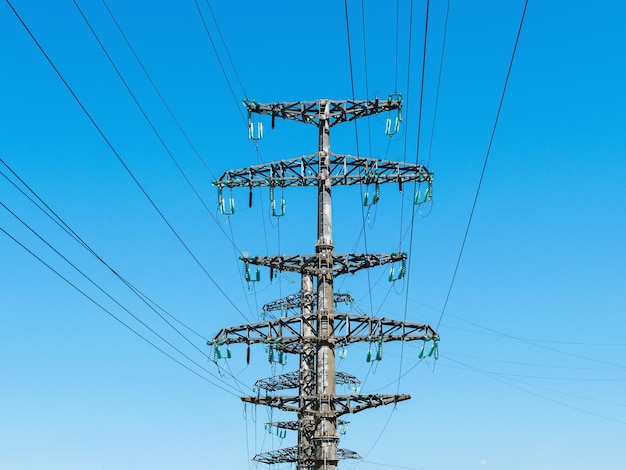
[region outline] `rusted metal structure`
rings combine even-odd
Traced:
[[[264,344],[273,355],[295,354],[299,356],[299,370],[258,381],[255,385],[258,395],[241,397],[244,402],[268,406],[297,413],[297,421],[282,421],[267,424],[283,430],[298,430],[298,445],[257,455],[253,460],[268,464],[296,462],[298,470],[337,470],[338,460],[360,458],[356,452],[340,448],[338,427],[344,423],[340,417],[375,407],[410,399],[407,394],[337,395],[336,383],[359,384],[356,377],[335,370],[335,348],[358,342],[381,344],[391,341],[417,341],[432,342],[435,352],[439,336],[429,325],[336,312],[334,304],[350,300],[350,296],[334,292],[334,281],[338,276],[385,264],[406,261],[406,253],[378,254],[335,254],[332,233],[332,187],[340,185],[377,185],[394,182],[402,188],[402,183],[432,183],[433,174],[422,165],[332,154],[330,150],[330,130],[335,125],[383,112],[397,111],[396,125],[390,119],[386,128],[398,130],[402,100],[398,95],[392,95],[386,100],[338,101],[323,99],[318,101],[262,104],[251,101],[244,102],[248,110],[250,138],[257,139],[263,134],[260,125],[255,129],[252,115],[270,115],[273,127],[276,118],[294,120],[318,127],[319,143],[318,152],[313,155],[227,171],[214,184],[218,189],[218,200],[224,213],[229,213],[222,192],[234,188],[268,187],[272,190],[289,186],[317,186],[318,214],[315,254],[241,257],[249,277],[249,265],[267,267],[272,272],[288,271],[301,275],[301,291],[267,305],[263,311],[299,307],[300,314],[222,329],[208,344],[215,348],[233,344]],[[273,392],[295,389],[299,392],[293,395],[277,395]]]

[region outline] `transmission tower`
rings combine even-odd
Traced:
[[[244,402],[295,412],[298,420],[267,423],[284,433],[292,429],[298,432],[297,446],[255,455],[254,461],[269,464],[296,462],[298,470],[337,470],[338,460],[360,458],[356,452],[339,448],[339,428],[346,424],[340,417],[375,407],[407,400],[411,396],[404,394],[359,394],[337,395],[336,383],[358,385],[358,378],[335,369],[335,349],[357,342],[367,342],[375,346],[376,359],[380,359],[383,343],[393,341],[417,341],[432,342],[430,354],[437,356],[438,334],[428,325],[335,311],[335,303],[352,300],[349,295],[334,292],[334,281],[338,276],[390,263],[401,263],[400,278],[406,270],[406,253],[376,254],[335,254],[332,233],[332,187],[339,185],[374,185],[376,190],[369,204],[377,202],[379,184],[395,182],[401,189],[404,182],[428,183],[427,198],[434,175],[422,165],[334,154],[330,152],[330,129],[338,124],[384,112],[398,112],[395,125],[390,117],[387,122],[387,134],[397,131],[401,118],[402,96],[392,95],[386,100],[338,101],[330,100],[304,101],[261,104],[246,99],[249,121],[249,137],[256,140],[262,136],[262,124],[253,120],[254,115],[271,115],[272,128],[277,117],[317,126],[319,135],[318,152],[313,155],[226,171],[214,184],[218,191],[218,202],[223,213],[229,215],[234,212],[233,198],[225,199],[223,191],[238,187],[249,189],[251,205],[253,187],[269,187],[272,212],[277,213],[274,189],[292,186],[317,186],[318,211],[317,238],[314,254],[263,256],[242,256],[246,279],[253,282],[260,266],[270,268],[270,278],[277,272],[287,271],[301,275],[301,291],[266,305],[263,311],[299,309],[299,314],[270,318],[263,321],[223,329],[207,344],[213,347],[216,359],[222,357],[220,347],[235,344],[247,344],[249,361],[251,344],[265,344],[271,361],[282,362],[285,354],[299,355],[299,370],[257,381],[255,385],[256,395],[240,397]],[[273,392],[298,389],[297,395],[277,395]],[[256,266],[256,275],[250,273],[250,265]],[[285,213],[282,200],[279,215]]]

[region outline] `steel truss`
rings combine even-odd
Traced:
[[[294,446],[273,451],[263,453],[256,455],[253,459],[253,461],[270,465],[281,463],[290,463],[298,461],[298,447]],[[361,459],[362,457],[357,453],[351,450],[339,448],[338,451],[338,457],[343,460],[346,459]],[[306,455],[306,458],[313,459],[314,457],[313,453],[309,450],[310,455]]]
[[[271,392],[280,390],[284,390],[298,388],[300,379],[300,375],[299,371],[295,371],[283,374],[260,380],[254,383],[254,388],[266,390]],[[337,371],[335,375],[336,384],[349,384],[356,385],[360,384],[360,380],[356,377],[350,374],[343,372]]]
[[[332,154],[330,157],[328,178],[334,186],[342,185],[373,184],[380,184],[392,182],[405,183],[414,182],[421,183],[433,181],[434,175],[421,164],[413,164],[377,159]],[[233,170],[226,171],[213,185],[219,188],[228,188],[243,187],[247,188],[262,187],[317,186],[319,181],[319,154],[305,156]]]
[[[304,343],[311,340],[302,336],[303,325],[311,329],[315,337],[322,337],[316,326],[318,318],[316,315],[308,317],[297,315],[296,316],[276,318],[254,323],[233,327],[224,328],[211,340],[207,344],[211,346],[217,346],[235,344],[265,344],[277,350],[295,354],[299,354]],[[345,313],[335,313],[332,329],[329,335],[333,337],[335,346],[340,347],[359,342],[421,341],[439,341],[438,335],[429,325],[417,323]]]
[[[280,311],[293,310],[300,308],[304,305],[310,306],[311,308],[317,306],[317,300],[314,295],[310,295],[305,299],[302,297],[301,292],[298,292],[266,304],[262,307],[262,311],[266,313],[273,311]],[[335,304],[342,303],[351,303],[355,300],[351,295],[343,293],[334,293],[334,300]]]
[[[350,254],[330,255],[317,254],[313,255],[288,255],[266,256],[241,256],[240,260],[248,264],[267,267],[273,270],[292,272],[303,274],[320,275],[336,277],[345,274],[353,274],[360,270],[374,267],[390,263],[399,262],[406,260],[406,253],[378,254],[360,254],[348,253]],[[327,262],[323,264],[319,262],[322,257]]]
[[[242,401],[253,404],[267,406],[290,412],[298,412],[302,413],[304,407],[304,413],[319,416],[336,418],[346,414],[354,414],[364,410],[411,399],[409,394],[384,395],[380,394],[370,394],[368,395],[337,395],[329,396],[321,395],[305,396],[301,395],[297,396],[279,396],[275,395],[255,396],[245,396],[241,397]],[[327,410],[321,411],[323,405],[327,405]]]
[[[340,427],[348,424],[339,417],[376,407],[408,400],[410,395],[359,394],[339,395],[336,391],[336,384],[359,385],[357,377],[335,370],[335,348],[359,342],[376,343],[378,360],[382,358],[382,344],[391,341],[433,341],[432,351],[436,351],[439,336],[429,325],[334,311],[336,303],[353,301],[349,295],[335,293],[333,283],[336,276],[355,273],[360,270],[395,262],[405,263],[406,253],[378,254],[335,254],[332,236],[332,186],[375,185],[377,203],[379,185],[396,182],[402,192],[402,184],[408,182],[427,183],[429,198],[434,175],[423,165],[330,153],[330,128],[340,123],[384,112],[397,111],[396,126],[401,122],[402,96],[393,94],[386,100],[321,100],[260,104],[250,100],[245,100],[249,118],[249,137],[255,139],[262,137],[260,124],[255,134],[252,114],[271,116],[273,128],[276,117],[314,125],[318,128],[318,152],[311,155],[226,171],[213,185],[218,188],[218,201],[225,215],[233,215],[234,202],[230,202],[231,209],[224,209],[223,189],[246,188],[269,187],[273,199],[273,189],[295,186],[317,187],[318,222],[315,255],[242,256],[244,264],[269,267],[271,279],[274,271],[296,272],[302,276],[301,292],[264,305],[263,312],[301,308],[299,314],[222,329],[208,344],[217,349],[215,357],[220,357],[219,348],[224,345],[245,344],[264,344],[272,361],[274,351],[299,355],[299,370],[257,381],[255,385],[256,395],[240,397],[245,402],[297,413],[297,421],[277,421],[266,424],[282,430],[298,430],[298,445],[257,455],[255,461],[271,465],[296,461],[298,470],[337,470],[339,459],[360,458],[355,452],[338,448]],[[272,395],[273,392],[297,388],[298,392],[295,396]]]
[[[377,97],[373,100],[331,100],[325,99],[314,101],[283,102],[266,104],[260,104],[248,99],[244,102],[249,112],[259,114],[272,116],[272,125],[276,117],[312,124],[318,127],[326,123],[330,127],[343,122],[351,121],[358,118],[398,109],[402,106],[401,99],[394,99],[390,99],[380,101]]]

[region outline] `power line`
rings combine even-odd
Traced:
[[[5,204],[0,201],[0,205],[25,227],[42,242],[89,282],[124,311],[132,317],[162,341],[178,353],[196,366],[210,375],[215,376],[209,371],[204,367],[174,345],[151,327],[145,322],[123,305],[89,276],[66,257],[53,246],[41,235],[9,208]],[[207,359],[210,359],[206,354],[190,341],[168,322],[161,316],[162,319],[166,322]]]
[[[185,328],[206,341],[206,338],[185,324],[159,305],[126,279],[116,270],[111,266],[60,217],[20,176],[0,157],[0,161],[13,175],[20,183],[30,191],[39,202],[36,201],[13,181],[0,169],[0,174],[16,189],[53,222],[93,256],[121,281],[150,308],[159,316],[162,316],[153,308],[156,307]],[[164,321],[169,324],[169,322],[163,318]]]
[[[244,95],[246,97],[248,96],[236,68],[225,40],[223,36],[215,15],[212,8],[209,0],[206,0],[206,3],[212,18],[215,25],[223,46],[226,53],[231,66],[235,74],[235,76]]]
[[[455,360],[448,358],[447,359],[464,367],[468,370],[479,373],[499,382],[526,393],[558,405],[596,417],[620,424],[626,425],[625,421],[620,420],[589,411],[563,402],[529,390],[523,387],[516,385],[496,374],[492,373],[476,367],[471,366]]]
[[[356,99],[355,94],[355,90],[352,55],[351,50],[351,45],[349,21],[348,0],[344,0],[346,29],[350,76],[351,88],[351,94],[353,102]],[[362,227],[362,231],[359,233],[363,235],[364,249],[366,253],[368,252],[367,233],[366,226],[365,207],[361,204]],[[368,292],[370,292],[369,298],[370,306],[370,311],[373,311],[373,300],[371,294],[371,275],[368,269],[367,272]],[[355,118],[354,123],[357,155],[360,155],[359,145],[358,128],[357,121]],[[361,194],[361,198],[363,198],[363,190],[361,185],[358,186]],[[365,29],[362,33],[365,34]]]
[[[176,358],[148,339],[114,314],[108,309],[99,303],[94,299],[47,263],[8,232],[4,228],[0,227],[2,232],[36,259],[55,274],[86,298],[103,311],[143,340],[175,362],[203,380],[232,395],[237,396],[234,392],[214,382],[191,368]],[[230,387],[234,389],[231,385]]]
[[[442,48],[440,59],[440,63],[438,75],[433,116],[433,122],[432,126],[428,153],[427,160],[427,166],[430,166],[430,161],[432,150],[433,143],[434,139],[434,134],[436,126],[437,115],[441,81],[444,59],[445,48],[447,35],[449,14],[450,4],[450,0],[447,1],[447,2],[444,26],[444,31],[443,35]]]
[[[456,277],[473,218],[480,192],[481,187],[485,174],[500,115],[502,108],[517,48],[523,25],[528,3],[528,0],[525,0],[524,6],[513,49],[506,76],[496,115],[483,165],[468,221],[457,260],[454,269],[450,285],[448,290],[437,326],[438,328],[445,313],[446,309]]]
[[[197,10],[203,25],[205,31],[209,40],[223,75],[226,81],[232,97],[234,101],[238,111],[243,121],[247,126],[247,121],[243,114],[240,104],[240,100],[238,100],[233,88],[231,84],[223,64],[218,52],[215,44],[197,0],[194,0]],[[243,86],[242,89],[243,92]],[[245,96],[245,90],[244,93]]]
[[[83,104],[44,49],[13,6],[10,0],[5,0],[28,34],[42,53],[55,72],[79,106],[121,164],[158,214],[195,262],[223,296],[246,321],[249,321],[247,317],[237,306],[210,274],[191,250],[148,194],[126,163]]]
[[[207,163],[191,140],[189,136],[182,126],[170,107],[141,60],[129,40],[107,3],[106,0],[101,0],[104,6],[123,39],[142,70],[147,79],[163,105],[185,139],[195,154],[206,170],[211,176],[213,180],[217,179],[210,169]]]
[[[418,116],[417,139],[417,145],[415,163],[417,166],[420,145],[421,127],[423,108],[423,97],[425,78],[425,69],[427,53],[428,28],[430,0],[426,1],[423,51],[422,66],[419,109]],[[414,229],[416,209],[412,208],[411,213],[410,234],[407,266],[406,289],[403,320],[406,321],[408,310],[408,298],[412,276],[411,266],[412,262],[413,244],[414,238]],[[402,374],[403,360],[402,352],[399,363],[399,378]],[[414,185],[414,193],[417,189],[417,181]],[[404,352],[404,342],[401,346],[401,351]],[[400,380],[398,380],[398,391],[400,386]],[[411,20],[412,23],[412,15]]]

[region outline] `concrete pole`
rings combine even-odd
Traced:
[[[334,319],[333,264],[334,247],[332,237],[332,215],[330,165],[330,130],[328,108],[330,103],[322,102],[320,107],[319,136],[318,227],[318,237],[316,248],[319,269],[317,279],[317,320],[318,334],[316,348],[317,359],[316,364],[316,400],[318,408],[318,415],[316,419],[316,429],[314,441],[316,470],[336,470],[338,463],[338,437],[335,412],[332,401],[336,394],[335,373],[335,357],[333,329]]]
[[[315,416],[310,399],[315,393],[316,382],[315,377],[315,360],[316,352],[315,337],[312,325],[314,321],[313,306],[314,293],[312,275],[303,274],[301,283],[302,319],[302,325],[301,332],[303,340],[300,356],[299,379],[299,390],[300,402],[298,420],[298,453],[297,470],[311,470],[313,466],[313,439],[315,432]]]

